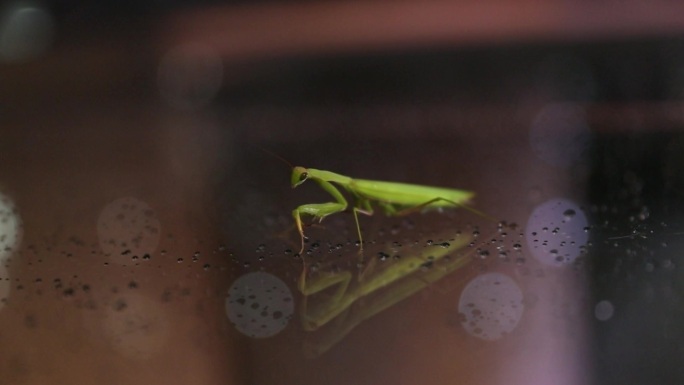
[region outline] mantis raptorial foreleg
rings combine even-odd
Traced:
[[[347,201],[337,188],[336,188],[330,183],[323,180],[316,180],[321,187],[335,198],[336,202],[332,202],[313,204],[308,204],[302,205],[293,210],[293,216],[295,220],[295,223],[301,238],[301,244],[300,255],[303,251],[304,247],[304,235],[301,217],[302,214],[310,215],[319,220],[320,223],[326,216],[346,210],[348,203]]]
[[[322,180],[315,180],[319,185],[336,199],[336,202],[332,202],[313,204],[307,204],[297,207],[293,212],[295,223],[301,238],[301,244],[300,255],[303,251],[304,247],[304,239],[303,226],[301,218],[302,214],[310,215],[321,222],[326,216],[347,210],[348,202],[337,188],[330,183]],[[360,250],[362,251],[363,246],[363,241],[358,218],[358,212],[368,216],[373,215],[373,209],[369,200],[359,197],[354,208],[353,206],[353,212],[360,244]]]

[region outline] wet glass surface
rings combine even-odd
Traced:
[[[157,61],[118,61],[128,78],[112,93],[106,78],[91,88],[67,92],[59,99],[40,98],[44,91],[59,96],[58,80],[17,97],[4,96],[0,135],[0,382],[16,384],[68,383],[319,384],[494,384],[679,383],[681,379],[680,263],[682,194],[681,69],[684,47],[678,41],[652,39],[648,41],[446,49],[271,59],[248,65],[227,66],[215,52],[198,46],[177,47]],[[462,206],[428,210],[435,196],[421,192],[422,202],[386,216],[384,204],[413,189],[402,184],[364,197],[362,182],[336,184],[350,203],[366,197],[376,210],[372,216],[359,214],[362,249],[352,210],[331,214],[319,223],[304,215],[304,250],[291,213],[298,205],[335,201],[314,179],[292,190],[289,163],[369,181],[379,180],[473,191],[474,197]],[[7,67],[2,75],[33,72]]]

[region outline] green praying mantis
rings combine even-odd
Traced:
[[[466,247],[473,238],[462,235],[445,248],[425,249],[411,256],[404,258],[375,274],[368,273],[374,266],[373,260],[359,276],[357,284],[351,285],[352,279],[350,271],[322,276],[308,282],[306,264],[298,282],[298,288],[305,298],[300,312],[305,330],[315,330],[335,319],[339,321],[325,339],[308,347],[315,355],[320,354],[336,343],[361,322],[404,299],[470,262],[467,254],[448,259],[449,254]],[[422,210],[462,207],[483,217],[492,218],[468,205],[475,195],[473,191],[395,182],[357,179],[330,171],[292,165],[291,185],[294,189],[308,180],[314,181],[335,199],[330,202],[303,204],[294,209],[292,213],[301,241],[300,255],[304,251],[305,243],[303,216],[310,216],[319,222],[328,216],[352,209],[359,241],[359,252],[363,252],[363,239],[358,214],[373,215],[375,206],[380,208],[387,216],[398,216]],[[442,267],[421,275],[414,276],[423,263],[442,259],[448,260]],[[307,298],[334,288],[334,294],[324,301],[307,306]],[[371,297],[363,308],[348,315],[350,307],[365,297]],[[353,198],[351,206],[343,191]],[[382,292],[378,289],[390,287]],[[364,275],[371,275],[364,280]]]
[[[300,255],[303,251],[305,238],[302,220],[302,215],[308,215],[319,221],[330,215],[345,211],[349,208],[349,204],[339,189],[345,189],[355,200],[352,209],[358,234],[360,251],[363,251],[363,240],[359,223],[358,214],[373,215],[374,211],[372,204],[377,204],[387,216],[400,216],[417,210],[438,209],[452,207],[462,207],[486,217],[486,215],[472,208],[467,205],[475,194],[471,191],[394,182],[357,179],[329,171],[297,166],[293,168],[291,179],[292,189],[309,180],[314,181],[334,198],[335,202],[304,204],[293,210],[292,214],[301,239]]]

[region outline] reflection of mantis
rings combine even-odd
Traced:
[[[417,255],[403,257],[389,263],[388,267],[374,273],[367,273],[357,282],[353,282],[351,272],[347,271],[322,275],[308,282],[304,272],[299,281],[299,289],[304,296],[300,312],[304,330],[313,331],[331,323],[330,328],[322,332],[324,337],[316,343],[306,344],[307,352],[314,356],[321,354],[333,346],[361,322],[390,307],[468,263],[470,259],[467,254],[455,255],[454,252],[467,246],[472,240],[471,236],[459,235],[455,240],[441,245],[424,247]],[[361,303],[358,307],[351,308],[354,303]],[[311,303],[315,295],[316,301]]]
[[[348,208],[348,203],[340,191],[335,185],[342,187],[355,197],[353,211],[361,248],[363,243],[358,217],[358,213],[369,215],[373,214],[372,202],[377,203],[388,216],[394,216],[420,209],[430,209],[450,207],[464,207],[481,214],[466,205],[475,194],[469,191],[392,182],[355,179],[333,172],[301,167],[294,167],[291,178],[291,183],[293,188],[310,179],[318,183],[321,187],[335,198],[336,202],[300,205],[292,213],[301,238],[300,254],[304,248],[304,235],[301,217],[303,213],[312,216],[320,221],[329,215],[344,211]]]

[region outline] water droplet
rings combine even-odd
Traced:
[[[430,270],[433,266],[434,263],[433,260],[430,260],[425,262],[420,265],[421,270],[425,271]],[[432,258],[431,256],[430,258]]]
[[[563,212],[564,219],[566,220],[570,220],[576,215],[576,211],[572,209],[568,209]]]
[[[645,265],[645,271],[648,272],[653,272],[655,267],[653,263],[651,262],[647,262]]]

